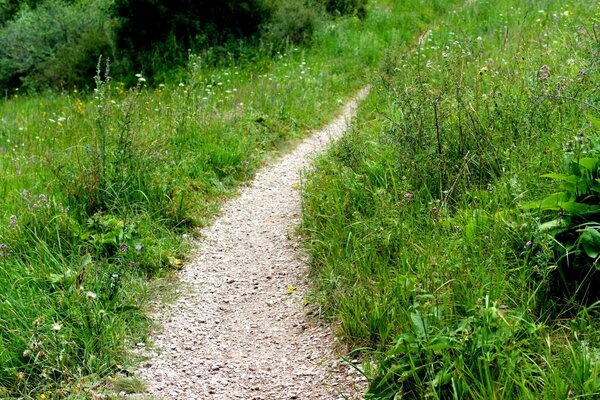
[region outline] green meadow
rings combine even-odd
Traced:
[[[302,182],[303,219],[300,231],[312,258],[310,302],[323,320],[331,323],[368,380],[367,399],[590,399],[600,397],[600,336],[597,316],[600,244],[600,109],[599,96],[600,7],[596,1],[514,0],[370,0],[365,11],[320,18],[311,28],[310,40],[276,42],[279,26],[291,30],[299,3],[289,0],[259,42],[240,42],[186,52],[184,63],[171,70],[154,66],[154,75],[123,74],[123,61],[106,56],[92,60],[97,70],[88,77],[91,89],[28,87],[26,83],[65,71],[59,64],[23,79],[23,87],[6,87],[0,108],[0,398],[87,398],[110,393],[111,382],[129,376],[139,360],[130,352],[137,343],[149,343],[151,304],[175,291],[172,273],[183,266],[197,228],[210,223],[223,203],[260,168],[333,118],[347,100],[367,84],[374,85],[348,132],[306,172]],[[28,21],[30,8],[22,8],[19,21]],[[8,65],[0,59],[0,76]]]
[[[313,259],[311,273],[314,284],[312,298],[322,315],[339,324],[339,332],[352,352],[363,356],[362,370],[370,381],[366,399],[591,399],[600,396],[600,366],[598,310],[599,202],[600,121],[598,3],[590,1],[470,1],[435,20],[428,35],[410,53],[394,52],[383,58],[371,95],[362,107],[352,129],[305,176],[302,231]]]
[[[289,44],[276,51],[266,46],[251,47],[216,63],[216,51],[209,49],[192,55],[172,79],[150,85],[150,78],[138,73],[126,84],[111,73],[112,61],[105,58],[98,60],[95,75],[89,78],[94,90],[41,90],[7,89],[0,105],[0,335],[0,398],[88,398],[105,391],[113,376],[129,375],[137,361],[130,351],[134,344],[148,341],[150,303],[164,293],[173,271],[182,267],[196,228],[210,222],[224,200],[236,193],[236,187],[252,178],[256,170],[314,129],[326,124],[356,91],[374,79],[384,55],[407,50],[425,27],[450,7],[449,2],[438,1],[424,8],[421,1],[383,2],[372,3],[364,20],[351,15],[322,20],[308,44]],[[253,50],[252,58],[243,56]]]

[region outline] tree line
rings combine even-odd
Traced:
[[[149,79],[157,81],[169,79],[185,66],[189,52],[199,53],[213,48],[211,63],[233,57],[249,57],[258,52],[275,52],[289,45],[308,44],[316,27],[326,19],[344,15],[365,16],[367,0],[76,0],[0,0],[0,88],[5,89],[20,87],[31,89],[85,87],[90,85],[100,56],[110,59],[112,74],[125,81],[134,79],[136,73],[142,73]]]

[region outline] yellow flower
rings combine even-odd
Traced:
[[[39,395],[39,398],[42,399],[46,399],[46,395],[43,393]]]

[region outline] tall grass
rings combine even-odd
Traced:
[[[441,18],[428,37],[411,52],[392,52],[383,62],[378,83],[363,107],[353,129],[307,174],[304,190],[304,231],[313,260],[312,275],[315,282],[313,297],[324,315],[341,322],[340,333],[353,348],[365,352],[365,372],[370,379],[369,398],[498,398],[592,398],[598,395],[598,339],[595,306],[583,303],[554,303],[554,312],[548,312],[547,289],[552,270],[558,265],[549,240],[540,240],[540,215],[525,205],[552,192],[555,184],[541,175],[561,171],[563,158],[579,143],[589,148],[599,134],[587,115],[598,115],[598,63],[597,8],[594,2],[514,1],[473,1]]]
[[[111,78],[109,62],[99,62],[93,95],[74,92],[24,96],[17,91],[8,93],[0,105],[0,370],[0,398],[89,397],[111,374],[127,374],[134,362],[128,352],[132,344],[147,341],[149,299],[154,296],[152,278],[181,267],[188,246],[181,236],[208,222],[218,212],[219,204],[271,157],[310,131],[329,120],[349,96],[368,81],[385,52],[402,47],[436,15],[420,1],[392,2],[374,2],[364,22],[355,17],[336,19],[316,32],[312,47],[292,47],[272,57],[269,52],[256,54],[251,61],[238,60],[216,69],[210,52],[191,56],[184,80],[153,89],[146,87],[146,78],[139,75],[137,85],[129,88]]]

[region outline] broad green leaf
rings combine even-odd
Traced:
[[[443,350],[452,349],[454,348],[454,341],[447,337],[441,336],[436,336],[427,344],[426,348],[431,351],[438,352]]]
[[[567,228],[568,228],[568,224],[566,223],[564,219],[560,218],[561,219],[555,219],[544,223],[539,225],[539,227],[540,231],[544,232],[557,231],[561,231]]]
[[[600,233],[594,228],[590,227],[586,227],[579,237],[579,241],[583,247],[586,254],[590,257],[596,259],[600,253]]]
[[[423,337],[427,336],[426,335],[426,330],[425,323],[423,319],[419,313],[411,313],[411,319],[418,336]]]
[[[569,201],[571,197],[570,193],[561,192],[552,194],[543,199],[536,201],[525,203],[521,206],[525,209],[530,209],[553,210],[560,210],[561,208],[559,205],[560,203]]]
[[[597,167],[598,163],[598,159],[596,158],[581,158],[579,161],[579,165],[584,167],[585,168],[590,171],[595,171]]]

